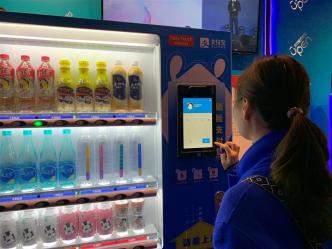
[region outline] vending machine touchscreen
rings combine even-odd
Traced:
[[[179,85],[178,88],[178,154],[180,157],[195,156],[203,156],[201,155],[213,156],[215,152],[213,142],[215,138],[215,94],[215,86],[197,86]]]

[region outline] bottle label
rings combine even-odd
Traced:
[[[74,104],[74,91],[71,87],[65,86],[61,86],[63,87],[58,87],[57,92],[57,99],[59,103],[72,104]],[[62,83],[61,81],[60,84]]]
[[[128,229],[128,221],[127,217],[117,217],[116,219],[116,223],[117,231],[120,232],[126,232]]]
[[[142,83],[140,77],[136,75],[133,75],[129,76],[129,82],[130,94],[130,98],[138,101],[142,99]]]
[[[116,74],[114,75],[113,76],[113,94],[114,98],[121,100],[125,100],[126,98],[126,82],[125,78],[121,75]]]
[[[33,97],[34,89],[35,72],[33,68],[27,65],[23,65],[17,69],[17,73],[18,89],[17,87],[18,94],[23,95],[28,95],[29,97]]]
[[[100,219],[99,228],[99,232],[102,232],[102,234],[107,234],[112,232],[112,222],[111,218],[105,218],[107,217]]]
[[[65,239],[71,239],[75,237],[73,236],[77,233],[75,224],[71,223],[72,222],[68,222],[64,224],[63,228],[64,230],[63,229]]]
[[[57,170],[56,163],[57,162],[51,161],[47,162],[41,162],[40,165],[40,181],[43,182],[54,182],[56,181],[57,173],[56,168]]]
[[[11,221],[10,223],[7,222],[3,223],[2,221],[1,226],[1,247],[4,248],[12,248],[16,246],[18,237],[16,226],[16,222],[15,221]]]
[[[0,94],[3,96],[10,96],[12,91],[14,87],[14,69],[8,65],[4,64],[5,65],[0,65]]]
[[[60,180],[74,180],[75,178],[75,163],[72,161],[68,161],[70,162],[60,162],[59,165]]]
[[[95,98],[96,104],[109,105],[111,103],[111,99],[110,90],[108,88],[104,87],[97,87],[95,90]]]
[[[93,93],[91,88],[83,86],[84,87],[77,87],[76,92],[76,98],[78,103],[91,104],[92,104],[93,98]]]
[[[32,163],[27,163],[29,164],[22,164],[20,168],[20,176],[22,183],[33,183],[37,182],[37,171],[36,164]]]
[[[15,167],[5,166],[1,168],[0,169],[0,176],[1,184],[15,184]]]
[[[52,97],[54,93],[54,70],[51,68],[47,66],[41,66],[37,71],[37,77],[38,81],[39,93],[40,97]]]
[[[43,242],[44,242],[48,243],[53,242],[57,240],[57,234],[56,219],[53,224],[48,222],[43,225],[42,230],[42,236]]]

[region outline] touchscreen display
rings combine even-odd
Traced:
[[[205,148],[209,148],[213,147],[213,131],[212,102],[213,104],[212,98],[183,98],[183,149]]]

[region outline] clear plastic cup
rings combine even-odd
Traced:
[[[100,237],[104,238],[109,237],[112,235],[113,231],[113,217],[112,204],[109,202],[101,202],[103,203],[99,203],[97,207],[97,231]]]
[[[131,226],[132,230],[136,233],[142,233],[144,232],[145,224],[144,216],[142,215],[133,215],[131,218]]]
[[[40,211],[39,220],[40,233],[42,241],[45,246],[51,246],[55,245],[58,241],[59,235],[58,223],[59,215],[58,210],[55,206],[51,208],[47,208]]]
[[[95,236],[96,232],[96,213],[93,204],[84,204],[79,207],[79,235],[82,240],[87,241],[85,240],[90,240]]]
[[[117,234],[120,236],[124,236],[128,234],[129,224],[128,220],[128,216],[124,216],[122,217],[117,217],[115,218],[116,228]]]
[[[24,211],[21,213],[20,222],[20,228],[22,243],[22,247],[25,248],[36,248],[39,240],[38,227],[38,215],[36,210],[26,210],[28,211]]]
[[[78,234],[78,217],[77,210],[76,206],[64,206],[66,207],[62,207],[59,218],[59,229],[60,237],[63,243],[68,244],[70,244],[76,241]]]
[[[1,248],[6,249],[10,249],[19,247],[19,239],[18,224],[18,216],[17,212],[11,212],[7,213],[2,213],[0,217],[0,242]]]

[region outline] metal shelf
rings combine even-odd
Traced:
[[[156,196],[158,187],[156,180],[151,177],[141,182],[131,182],[120,184],[114,184],[99,186],[90,186],[67,189],[57,189],[50,191],[51,190],[46,191],[38,190],[28,193],[18,193],[2,194],[0,197],[0,211],[9,211],[26,209],[41,208],[53,206],[61,206],[71,204],[76,204],[87,203],[125,199]]]
[[[26,113],[22,114],[0,114],[0,128],[20,128],[33,127],[37,128],[52,127],[73,127],[96,126],[114,126],[137,125],[152,125],[156,124],[157,120],[157,113],[153,112],[144,112],[140,113],[57,113],[49,114],[45,113],[37,114],[33,113],[29,114]]]

